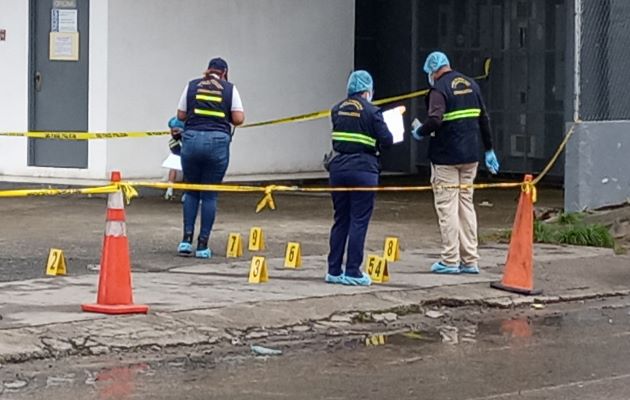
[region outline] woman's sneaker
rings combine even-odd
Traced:
[[[211,258],[212,254],[211,250],[207,248],[201,250],[197,249],[197,250],[195,253],[195,257],[198,258],[203,259],[207,259]]]
[[[177,251],[179,256],[189,256],[191,255],[193,251],[193,247],[191,243],[190,242],[182,241],[178,246]]]

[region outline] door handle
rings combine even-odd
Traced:
[[[42,81],[42,76],[40,72],[36,72],[35,75],[34,81],[35,85],[35,89],[37,92],[41,91]]]

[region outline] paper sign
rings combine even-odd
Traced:
[[[387,237],[385,241],[384,248],[384,257],[387,261],[392,262],[398,261],[400,258],[400,252],[399,239],[396,237]]]
[[[64,254],[62,250],[58,249],[51,248],[49,254],[46,270],[46,275],[54,276],[61,275],[65,275],[67,271],[65,258]]]
[[[286,268],[297,268],[302,265],[301,254],[300,243],[294,242],[288,242],[285,255],[285,262],[284,264]]]
[[[79,34],[76,32],[72,33],[52,32],[51,31],[49,39],[49,60],[72,61],[77,61],[79,58]]]
[[[78,13],[76,9],[51,9],[51,32],[63,32],[70,33],[78,31]]]
[[[369,255],[367,261],[367,272],[370,277],[374,283],[384,283],[389,281],[388,265],[387,261],[384,257],[380,257],[375,255]]]
[[[405,110],[405,106],[400,106],[383,112],[383,117],[386,124],[389,130],[392,134],[394,143],[399,143],[404,140],[404,136],[405,130],[403,116]]]
[[[251,283],[262,283],[268,281],[268,276],[267,265],[265,257],[256,256],[252,258],[248,282]]]
[[[242,238],[239,233],[230,233],[227,241],[226,258],[237,258],[243,256],[243,249]]]
[[[181,156],[177,155],[171,153],[164,161],[162,164],[162,168],[167,168],[173,170],[182,171],[181,160]]]

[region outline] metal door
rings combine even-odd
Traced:
[[[30,0],[30,66],[29,129],[33,131],[88,131],[88,74],[89,0]],[[79,168],[88,168],[88,142],[84,141],[29,139],[28,150],[28,166]],[[73,47],[78,40],[78,53]]]

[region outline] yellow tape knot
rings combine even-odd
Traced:
[[[264,197],[257,203],[256,214],[268,207],[272,210],[276,210],[275,202],[273,196],[273,191],[278,187],[275,185],[269,185],[264,188]]]
[[[120,191],[121,189],[127,205],[130,204],[131,199],[135,198],[133,197],[138,197],[139,195],[137,191],[131,184],[123,182],[118,182],[116,185]]]
[[[529,195],[531,195],[532,203],[536,203],[537,201],[537,189],[535,185],[532,181],[525,181],[521,184],[521,188],[523,192]]]

